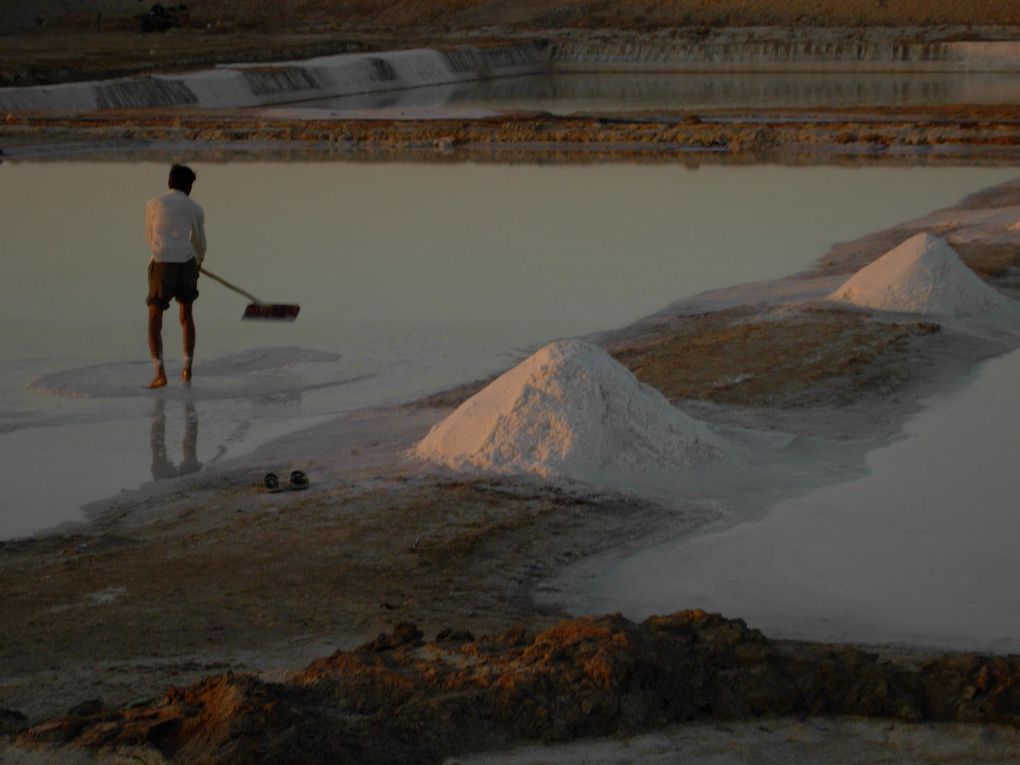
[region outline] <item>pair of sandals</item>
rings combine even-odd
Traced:
[[[264,477],[262,483],[257,485],[258,491],[269,493],[277,493],[283,490],[279,477],[274,473],[267,473]],[[304,490],[309,487],[309,481],[305,473],[299,470],[293,470],[290,475],[289,482],[286,488],[293,491]]]

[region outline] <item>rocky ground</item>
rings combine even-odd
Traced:
[[[21,732],[16,742],[23,747],[60,746],[157,762],[296,762],[431,763],[453,754],[528,740],[550,743],[597,735],[628,735],[680,721],[827,715],[1014,725],[1020,723],[1020,657],[945,657],[916,661],[826,645],[776,643],[739,621],[690,610],[634,624],[618,616],[569,620],[536,634],[523,629],[478,637],[465,630],[445,630],[427,643],[417,626],[406,621],[352,651],[339,651],[278,684],[247,675],[221,674],[187,687],[170,689],[159,701],[117,711],[86,708]]]

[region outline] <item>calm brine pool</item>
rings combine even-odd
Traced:
[[[743,619],[771,636],[841,642],[895,643],[945,649],[1017,653],[1020,648],[1020,566],[1015,549],[1020,533],[1020,474],[1015,467],[1020,453],[1020,408],[1016,407],[1020,365],[1020,350],[986,363],[958,389],[927,400],[925,410],[907,424],[903,438],[867,454],[867,475],[815,490],[778,504],[765,517],[642,552],[586,584],[582,609],[594,613],[621,611],[632,618],[696,607]]]

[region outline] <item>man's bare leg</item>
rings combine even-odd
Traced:
[[[163,364],[161,329],[162,331],[163,311],[157,305],[149,304],[148,309],[148,342],[155,369],[155,376],[147,387],[151,389],[165,386],[168,382]]]
[[[195,345],[196,333],[192,310],[192,304],[180,304],[179,318],[182,328],[184,356],[184,366],[182,370],[182,379],[186,382],[190,382],[192,375],[192,362]]]

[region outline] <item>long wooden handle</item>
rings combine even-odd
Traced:
[[[246,297],[257,305],[264,305],[263,301],[260,300],[244,290],[230,283],[224,279],[208,271],[204,267],[200,266],[199,271],[203,274],[222,284],[224,286]]]

